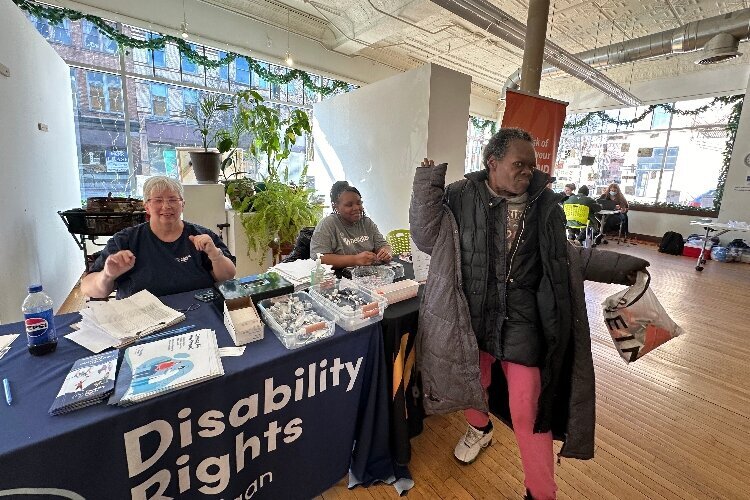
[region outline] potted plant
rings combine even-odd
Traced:
[[[270,246],[277,258],[284,247],[292,245],[302,228],[315,225],[322,215],[322,207],[311,202],[312,190],[307,188],[303,182],[307,171],[305,166],[297,183],[289,182],[288,166],[281,171],[282,162],[288,158],[298,137],[311,131],[308,115],[301,110],[293,110],[286,119],[282,119],[279,110],[265,105],[260,95],[252,91],[245,91],[240,98],[251,105],[238,113],[245,122],[245,127],[251,136],[250,155],[265,162],[267,174],[255,185],[253,194],[245,199],[245,204],[252,212],[241,220],[247,238],[249,251],[262,252]]]
[[[196,126],[195,131],[201,135],[203,151],[196,151],[190,152],[191,161],[197,182],[201,184],[207,183],[213,184],[218,182],[221,166],[221,154],[231,149],[230,134],[221,128],[222,113],[234,109],[234,98],[222,94],[205,92],[201,96],[197,108],[185,110],[185,116]],[[210,143],[216,143],[218,151],[209,151]]]

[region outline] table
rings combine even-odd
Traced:
[[[0,405],[0,497],[22,488],[40,494],[39,489],[58,489],[57,494],[71,498],[251,498],[310,498],[328,489],[349,471],[351,484],[394,480],[394,470],[388,440],[388,399],[381,327],[378,323],[350,333],[338,328],[333,336],[295,351],[286,350],[267,327],[264,339],[248,344],[244,356],[223,358],[225,376],[123,409],[101,404],[53,418],[46,413],[73,361],[91,353],[61,336],[56,352],[36,359],[27,352],[20,323],[0,326],[0,334],[22,333],[0,364],[0,376],[10,378],[13,392],[13,405]],[[183,324],[215,329],[220,347],[233,345],[216,309],[208,303],[188,313]],[[196,302],[191,292],[162,298],[166,304],[180,309]],[[80,316],[76,313],[55,318],[59,335],[65,335]]]
[[[600,226],[598,234],[595,236],[594,241],[596,242],[597,238],[602,237],[603,239],[604,233],[604,229],[607,218],[611,215],[617,214],[621,212],[618,210],[606,210],[602,209],[593,215],[599,220]],[[619,242],[619,234],[618,236],[618,244]]]
[[[746,232],[750,232],[750,225],[744,224],[746,225],[738,227],[735,225],[729,226],[728,224],[708,221],[691,221],[690,224],[695,225],[702,226],[705,232],[701,249],[698,256],[695,269],[698,271],[702,271],[706,262],[704,255],[709,236],[711,232],[716,232],[715,236],[720,236],[731,231]]]

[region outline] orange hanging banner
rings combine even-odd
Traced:
[[[549,174],[553,175],[558,146],[566,113],[567,102],[560,101],[519,91],[506,90],[506,104],[501,127],[515,127],[523,129],[530,133],[534,141],[538,169]]]

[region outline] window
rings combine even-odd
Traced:
[[[198,65],[190,60],[183,54],[181,57],[181,65],[183,73],[196,74],[198,73]],[[189,44],[190,48],[200,53],[202,52],[202,47],[198,47],[197,45],[193,44]]]
[[[123,113],[124,109],[123,100],[122,86],[120,77],[115,75],[108,75],[103,73],[88,71],[86,75],[89,100],[89,108],[94,111],[118,113]]]
[[[722,154],[727,139],[726,126],[731,106],[718,103],[699,115],[673,115],[663,108],[657,108],[652,115],[631,127],[618,126],[619,130],[598,120],[591,120],[589,128],[574,131],[564,130],[558,151],[555,189],[561,190],[564,183],[569,182],[588,186],[593,196],[601,195],[610,183],[618,183],[627,200],[643,203],[665,202],[684,205],[701,206],[700,196],[716,188],[722,161]],[[710,103],[712,98],[675,103],[676,109],[688,111]],[[633,113],[629,110],[620,110],[619,119],[629,119],[642,113],[642,107]],[[594,165],[584,165],[581,156],[594,156]],[[609,111],[608,115],[617,117],[618,111]]]
[[[154,50],[149,50],[149,61],[154,67],[159,68],[166,68],[166,57],[164,49],[156,49]],[[147,32],[147,40],[158,40],[162,37],[155,33]]]
[[[83,32],[82,42],[85,49],[99,51],[108,53],[112,53],[116,52],[117,48],[116,42],[104,34],[100,32],[98,27],[89,21],[84,19],[82,22]]]
[[[263,78],[259,73],[253,72],[253,88],[265,90],[269,88],[269,82]],[[269,65],[265,63],[260,63],[260,66],[267,70],[269,69]]]
[[[224,65],[219,67],[219,78],[223,81],[228,81],[229,67],[228,65]],[[219,60],[224,59],[227,55],[227,53],[219,50],[218,55]]]
[[[235,82],[246,85],[250,85],[250,74],[249,65],[248,61],[244,58],[237,58],[235,61]]]
[[[33,23],[38,32],[49,41],[55,43],[67,45],[71,45],[71,37],[70,22],[67,18],[57,25],[51,25],[47,19],[40,18],[30,15],[28,15],[29,20]]]
[[[195,114],[197,113],[198,103],[198,91],[191,89],[183,89],[183,108],[185,112],[191,111]]]
[[[151,105],[152,107],[151,112],[154,116],[167,117],[169,116],[169,112],[167,96],[167,86],[163,84],[150,84],[151,100]]]

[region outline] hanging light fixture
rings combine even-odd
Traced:
[[[287,9],[288,18],[287,27],[287,49],[285,57],[285,63],[289,66],[293,66],[294,62],[290,50],[290,9]]]
[[[187,30],[188,24],[186,20],[185,4],[185,0],[183,0],[183,21],[181,25],[181,37],[186,40],[189,38],[189,34]]]

